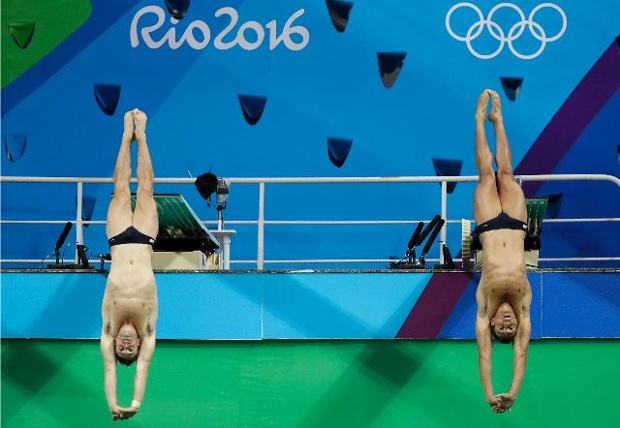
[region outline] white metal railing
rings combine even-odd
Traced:
[[[447,242],[447,224],[460,222],[460,220],[447,220],[447,184],[453,182],[478,182],[478,175],[473,176],[403,176],[381,177],[282,177],[260,178],[229,178],[230,184],[253,184],[259,186],[258,214],[257,220],[241,221],[228,221],[227,224],[257,224],[257,254],[256,265],[258,270],[262,270],[265,264],[264,253],[264,229],[266,225],[377,225],[418,223],[411,220],[380,221],[375,220],[361,221],[332,221],[326,220],[318,221],[270,221],[265,219],[265,184],[353,184],[376,183],[441,183],[441,216],[446,222],[440,233],[440,242]],[[113,184],[113,178],[0,176],[0,183],[76,183],[77,203],[75,220],[71,221],[76,225],[76,243],[83,243],[83,228],[85,224],[105,224],[105,221],[82,221],[83,184]],[[620,178],[605,174],[544,174],[540,175],[518,175],[517,177],[521,182],[544,181],[606,181],[614,183],[620,188]],[[269,263],[285,264],[290,263],[370,262],[387,261],[372,259],[359,259],[329,260],[270,260]],[[64,224],[68,220],[13,220],[1,219],[0,224]],[[543,261],[597,261],[620,260],[620,257],[584,257],[582,258],[569,258],[539,259]],[[620,221],[620,218],[586,218],[582,219],[548,219],[544,222],[585,222]],[[195,178],[155,178],[155,184],[194,184]],[[39,262],[42,260],[22,259],[0,259],[0,262]],[[440,264],[444,262],[441,250],[439,257]],[[132,182],[138,182],[134,178]]]

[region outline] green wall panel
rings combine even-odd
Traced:
[[[3,88],[40,60],[86,22],[92,10],[90,0],[55,0],[51,2],[47,0],[3,0],[1,8],[1,40],[2,44],[1,71],[1,87]],[[9,29],[11,23],[35,23],[35,29],[30,44],[24,49],[20,48],[13,40]]]
[[[160,341],[152,364],[146,398],[140,413],[130,421],[111,422],[103,391],[103,372],[97,341],[14,340],[2,341],[2,427],[101,427],[105,426],[148,427],[453,427],[461,426],[510,427],[609,427],[617,421],[614,411],[619,377],[620,341],[570,340],[532,341],[526,377],[521,393],[511,413],[502,415],[493,414],[484,401],[478,379],[476,342],[428,340],[214,342]],[[510,382],[511,346],[496,346],[494,356],[496,392],[504,392]],[[128,405],[134,368],[119,367],[119,402]]]

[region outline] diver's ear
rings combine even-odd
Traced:
[[[491,317],[490,324],[491,328],[493,328],[495,324],[495,317],[493,317],[492,319]]]

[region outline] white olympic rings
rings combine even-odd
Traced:
[[[563,9],[552,3],[542,3],[534,8],[526,19],[524,12],[515,4],[506,2],[495,5],[489,12],[486,19],[478,6],[468,2],[461,2],[451,7],[446,15],[445,22],[448,33],[456,40],[465,42],[471,54],[480,59],[490,59],[500,55],[506,43],[514,55],[520,59],[529,60],[538,57],[544,50],[547,43],[558,40],[565,33],[567,26],[567,18]],[[471,25],[464,36],[456,35],[451,26],[451,17],[456,10],[464,7],[472,9],[478,16],[478,21]],[[562,20],[562,27],[554,36],[548,37],[543,27],[534,20],[536,13],[545,8],[550,8],[558,12]],[[523,34],[526,26],[534,38],[541,42],[539,48],[531,54],[524,54],[517,51],[512,43]],[[486,28],[493,38],[499,42],[498,48],[491,53],[483,54],[475,50],[472,43],[482,32]],[[508,8],[517,12],[519,19],[506,33],[500,25],[493,21],[493,15],[501,8]]]

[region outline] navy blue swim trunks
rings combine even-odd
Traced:
[[[108,240],[110,247],[117,245],[138,243],[136,244],[145,244],[153,246],[155,245],[155,239],[149,236],[142,233],[132,226],[130,226],[124,231]]]
[[[504,212],[501,212],[498,216],[481,224],[477,226],[474,230],[473,236],[478,236],[483,233],[494,230],[503,229],[517,230],[521,230],[527,233],[528,228],[527,224],[510,216]]]

